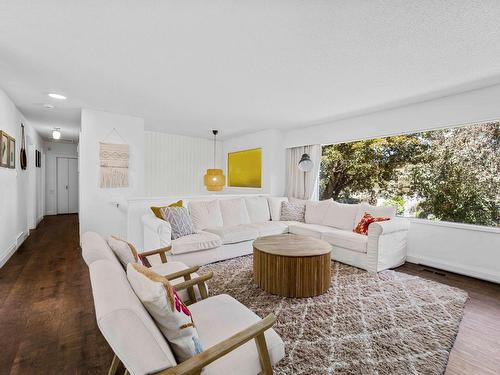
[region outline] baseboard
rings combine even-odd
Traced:
[[[6,251],[3,252],[3,255],[0,255],[0,268],[4,266],[10,258],[22,244],[26,239],[29,235],[28,231],[24,231],[20,233],[16,236],[16,241],[9,246]]]
[[[445,260],[429,257],[409,256],[411,255],[407,256],[407,261],[413,263],[424,265],[447,271],[488,281],[498,283],[500,283],[500,275],[482,267],[470,266],[454,262],[450,262]]]
[[[38,226],[39,223],[43,220],[44,216],[39,216],[41,217],[37,218],[36,222],[36,226]]]
[[[16,252],[17,248],[16,243],[11,244],[13,245],[8,246],[10,247],[5,251],[4,255],[1,256],[0,261],[0,268],[1,268],[5,265],[12,255]]]
[[[18,247],[19,248],[29,235],[29,231],[22,231],[24,232],[19,233],[16,239],[16,251]]]
[[[57,212],[55,211],[46,211],[45,214],[46,216],[57,215]]]

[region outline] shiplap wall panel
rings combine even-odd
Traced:
[[[191,137],[145,131],[145,191],[148,196],[163,196],[175,194],[202,194],[206,192],[203,182],[203,177],[207,168],[213,168],[213,140],[203,138]],[[217,142],[217,168],[223,168],[221,153],[222,147],[221,142]]]

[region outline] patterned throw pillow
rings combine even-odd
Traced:
[[[171,239],[174,240],[181,237],[192,234],[196,233],[193,223],[186,207],[165,207],[161,209],[161,213],[164,220],[170,223],[171,229]]]
[[[361,219],[357,225],[353,232],[360,234],[367,235],[368,233],[368,227],[371,223],[390,220],[390,218],[377,217],[373,217],[373,216],[366,212],[365,212],[364,216]]]
[[[139,264],[129,264],[127,267],[127,277],[136,295],[153,318],[161,331],[169,343],[176,357],[177,361],[182,362],[203,351],[203,349],[190,311],[181,300],[172,284],[164,277]]]
[[[280,221],[295,221],[304,222],[305,216],[305,205],[301,203],[295,203],[283,201],[281,204],[281,212]]]
[[[150,207],[151,210],[157,218],[162,219],[163,219],[161,212],[161,209],[167,207],[183,207],[183,201],[181,200],[178,201],[165,206],[154,206]]]
[[[107,242],[110,247],[124,267],[126,267],[128,263],[136,263],[139,259],[138,254],[134,246],[131,244],[114,236],[110,236],[107,238]]]

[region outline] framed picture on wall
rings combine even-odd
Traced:
[[[9,149],[8,151],[9,145],[9,137],[6,132],[0,131],[0,166],[3,167],[9,167]]]
[[[254,188],[262,188],[262,148],[257,148],[255,149],[251,149],[228,153],[228,187]]]
[[[16,142],[14,138],[13,137],[9,137],[9,168],[14,169],[15,169],[16,165],[16,161],[15,157],[16,153]]]

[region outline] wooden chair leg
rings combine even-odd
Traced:
[[[202,299],[204,299],[208,298],[208,293],[205,282],[198,284],[198,288]]]
[[[194,287],[190,287],[186,289],[191,303],[195,303],[196,301],[196,295],[194,289]],[[189,274],[184,276],[184,280],[187,281],[191,280],[191,275]]]
[[[126,369],[125,370],[123,375],[130,375],[129,371]]]
[[[266,342],[264,332],[254,338],[257,346],[258,353],[261,366],[263,375],[269,375],[273,374],[273,371]]]
[[[115,355],[114,356],[110,366],[108,373],[108,375],[115,375],[119,366],[121,362],[119,358]]]

